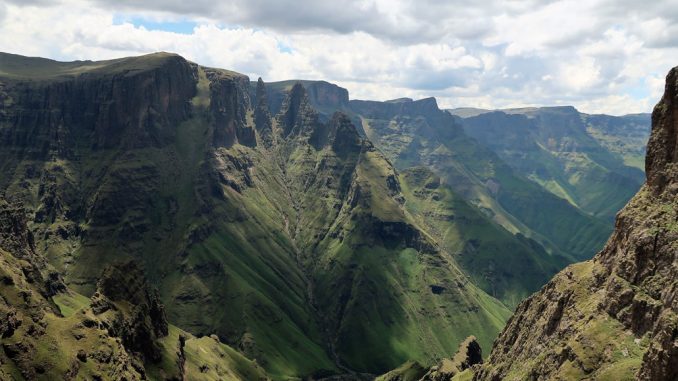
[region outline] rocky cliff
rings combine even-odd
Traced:
[[[674,68],[667,76],[665,93],[652,114],[652,131],[647,150],[646,167],[646,182],[638,193],[617,216],[615,229],[604,249],[591,260],[566,268],[540,291],[520,304],[504,330],[496,340],[488,361],[474,376],[475,380],[615,379],[674,380],[678,377],[678,305],[677,291],[678,267],[678,69]]]

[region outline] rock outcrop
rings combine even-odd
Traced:
[[[269,147],[273,144],[272,120],[268,104],[267,90],[263,81],[260,77],[257,82],[255,95],[256,99],[256,106],[254,109],[254,121],[255,127],[258,132],[264,146]]]
[[[145,361],[159,361],[161,353],[156,340],[168,335],[168,323],[164,308],[159,299],[158,293],[148,285],[142,269],[133,260],[122,263],[111,265],[104,270],[97,286],[97,290],[92,298],[91,307],[95,315],[100,315],[111,335],[122,339],[123,344],[128,351],[141,353]]]
[[[387,373],[376,378],[375,381],[451,381],[456,376],[468,369],[483,363],[482,352],[480,345],[474,336],[469,336],[460,345],[455,355],[451,358],[446,358],[437,364],[428,368],[424,367],[417,362],[409,361],[397,368]]]
[[[664,96],[654,110],[652,117],[653,126],[646,161],[647,181],[640,191],[617,216],[615,230],[603,250],[590,261],[567,267],[540,291],[520,304],[504,330],[496,340],[487,364],[476,373],[474,380],[544,380],[557,378],[570,379],[632,379],[662,381],[678,379],[678,235],[678,67],[668,73]]]
[[[453,358],[449,359],[445,359],[438,365],[433,367],[422,377],[421,381],[449,381],[457,374],[471,368],[476,365],[483,363],[481,348],[475,337],[471,336],[461,343],[459,349]]]

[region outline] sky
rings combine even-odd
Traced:
[[[234,70],[265,81],[293,79],[323,79],[349,89],[351,99],[385,100],[403,97],[420,98],[435,96],[441,108],[469,107],[488,108],[571,105],[583,112],[618,115],[650,111],[662,94],[665,75],[678,61],[678,0],[635,1],[631,0],[452,0],[372,0],[340,1],[303,0],[289,1],[261,0],[0,0],[0,51],[63,60],[107,59],[163,51],[174,52],[202,65]]]

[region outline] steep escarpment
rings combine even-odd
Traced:
[[[120,145],[128,147],[155,146],[166,144],[173,134],[172,124],[187,117],[189,110],[188,102],[195,92],[193,70],[185,60],[175,55],[159,54],[126,61],[110,61],[103,65],[83,65],[73,68],[70,72],[79,73],[75,78],[55,71],[51,76],[39,77],[10,75],[4,79],[4,90],[0,98],[4,105],[2,113],[3,125],[2,138],[3,146],[13,146],[16,150],[12,154],[31,159],[60,158],[72,158],[77,155],[79,148],[104,149]],[[12,169],[4,167],[5,172]]]
[[[235,143],[247,146],[256,146],[256,140],[253,127],[247,121],[248,113],[251,108],[248,92],[250,78],[236,73],[206,68],[204,72],[209,83],[210,99],[210,112],[214,121],[213,144],[217,146],[231,147]]]
[[[611,379],[672,380],[678,377],[675,365],[678,360],[678,306],[676,302],[678,235],[677,171],[678,153],[676,149],[678,70],[673,68],[667,77],[665,93],[652,115],[652,132],[647,150],[646,167],[647,180],[639,192],[617,216],[615,230],[604,249],[590,261],[571,266],[559,274],[538,293],[523,302],[496,341],[486,365],[477,372],[474,379],[480,380],[517,379],[549,379],[556,377],[571,379]]]

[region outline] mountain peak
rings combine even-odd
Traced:
[[[335,112],[332,117],[329,123],[329,135],[328,140],[331,142],[333,150],[340,155],[344,155],[350,153],[356,153],[360,151],[362,140],[355,126],[349,117],[345,113],[339,112]]]
[[[310,106],[307,93],[305,88],[301,83],[297,82],[292,87],[284,99],[282,104],[280,113],[277,117],[282,128],[282,133],[283,137],[287,137],[293,134],[301,134],[304,127],[311,127],[312,131],[314,126],[318,123],[317,112]]]

